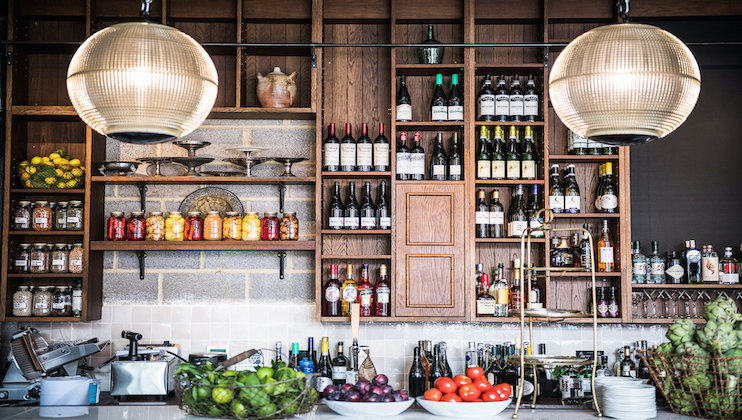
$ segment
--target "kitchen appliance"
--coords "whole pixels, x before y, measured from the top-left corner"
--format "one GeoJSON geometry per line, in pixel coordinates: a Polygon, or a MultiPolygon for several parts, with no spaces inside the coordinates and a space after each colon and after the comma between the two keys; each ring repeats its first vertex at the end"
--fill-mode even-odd
{"type": "Polygon", "coordinates": [[[117,352],[117,356],[111,365],[111,396],[116,397],[120,401],[127,398],[156,397],[160,400],[174,390],[173,376],[178,362],[177,354],[168,349],[177,349],[177,347],[167,342],[156,346],[147,346],[138,344],[143,335],[130,331],[122,331],[122,338],[129,340],[128,350],[123,352],[117,352]],[[139,347],[145,347],[142,351],[139,347]]]}
{"type": "Polygon", "coordinates": [[[11,354],[9,358],[11,362],[0,387],[0,402],[22,401],[35,402],[39,400],[41,378],[49,376],[74,376],[78,374],[78,368],[83,371],[93,369],[80,361],[86,357],[102,350],[109,342],[98,343],[97,337],[77,344],[63,343],[48,344],[36,328],[25,328],[11,337],[11,354]]]}
{"type": "Polygon", "coordinates": [[[194,353],[189,355],[188,362],[196,366],[200,366],[206,363],[207,361],[211,363],[216,366],[221,364],[228,359],[225,353],[194,353]]]}

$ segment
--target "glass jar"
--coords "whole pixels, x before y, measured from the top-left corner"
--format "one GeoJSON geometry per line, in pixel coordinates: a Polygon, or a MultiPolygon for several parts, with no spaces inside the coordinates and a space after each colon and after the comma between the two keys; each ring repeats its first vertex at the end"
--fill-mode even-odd
{"type": "Polygon", "coordinates": [[[16,206],[14,210],[13,221],[12,225],[11,230],[22,231],[30,230],[31,228],[32,215],[31,202],[29,201],[19,201],[16,206]]]}
{"type": "Polygon", "coordinates": [[[242,221],[242,228],[241,239],[245,241],[256,241],[260,240],[261,236],[261,224],[260,219],[257,212],[247,212],[242,221]]]}
{"type": "Polygon", "coordinates": [[[265,212],[262,220],[261,221],[261,240],[279,240],[279,222],[276,212],[265,212]]]}
{"type": "Polygon", "coordinates": [[[52,293],[49,286],[41,286],[34,292],[33,299],[33,303],[32,316],[49,316],[51,312],[52,293]]]}
{"type": "Polygon", "coordinates": [[[182,216],[181,212],[169,212],[168,217],[165,221],[165,241],[184,241],[184,231],[185,221],[182,216]]]}
{"type": "Polygon", "coordinates": [[[146,240],[151,241],[165,241],[165,220],[160,211],[156,211],[154,212],[150,212],[149,216],[146,220],[146,240]]]}
{"type": "Polygon", "coordinates": [[[107,233],[107,239],[111,241],[122,241],[126,239],[126,220],[123,212],[112,212],[108,220],[107,233]]]}
{"type": "Polygon", "coordinates": [[[218,211],[209,211],[207,216],[204,220],[204,233],[203,235],[205,240],[222,240],[222,221],[218,211]]]}
{"type": "Polygon", "coordinates": [[[225,213],[225,217],[223,220],[223,239],[241,240],[241,220],[238,212],[231,211],[225,213]]]}
{"type": "Polygon", "coordinates": [[[74,243],[69,251],[69,259],[68,257],[69,265],[69,272],[78,274],[83,272],[83,259],[84,255],[83,250],[82,243],[74,243]]]}
{"type": "Polygon", "coordinates": [[[49,262],[50,256],[46,248],[46,243],[33,243],[33,249],[30,254],[30,265],[29,263],[31,273],[45,273],[49,272],[49,268],[50,264],[49,262]]]}
{"type": "Polygon", "coordinates": [[[71,316],[71,305],[68,299],[67,287],[63,286],[54,287],[54,291],[52,295],[51,312],[51,316],[71,316]]]}
{"type": "Polygon", "coordinates": [[[76,317],[80,317],[82,312],[82,285],[79,279],[71,292],[71,312],[72,316],[76,317]]]}
{"type": "Polygon", "coordinates": [[[33,230],[38,231],[51,231],[53,226],[52,221],[52,210],[50,206],[48,201],[38,201],[34,203],[33,214],[33,230]]]}
{"type": "Polygon", "coordinates": [[[67,248],[67,244],[63,243],[55,243],[55,248],[51,253],[50,271],[53,273],[64,273],[68,272],[68,268],[69,254],[67,248]]]}
{"type": "Polygon", "coordinates": [[[280,240],[298,240],[299,234],[299,221],[294,212],[284,212],[283,217],[280,224],[280,229],[279,234],[280,240]]]}
{"type": "Polygon", "coordinates": [[[62,231],[67,230],[67,212],[68,202],[63,201],[58,203],[58,204],[54,210],[53,227],[54,231],[62,231]]]}
{"type": "Polygon", "coordinates": [[[84,221],[83,212],[84,212],[82,202],[77,200],[70,200],[66,211],[67,219],[67,230],[74,231],[79,231],[83,230],[83,219],[84,221]]]}
{"type": "Polygon", "coordinates": [[[13,308],[12,312],[13,316],[22,316],[24,317],[32,315],[33,298],[33,294],[30,290],[30,287],[21,285],[17,289],[13,296],[13,308]]]}
{"type": "Polygon", "coordinates": [[[126,228],[126,240],[136,241],[145,240],[146,222],[143,211],[132,211],[129,220],[127,221],[126,228]]]}
{"type": "Polygon", "coordinates": [[[30,273],[31,245],[27,243],[20,243],[14,252],[12,260],[13,260],[11,268],[13,273],[30,273]]]}
{"type": "Polygon", "coordinates": [[[188,212],[188,216],[185,223],[185,240],[190,241],[203,240],[204,222],[200,212],[195,211],[193,212],[188,212]]]}

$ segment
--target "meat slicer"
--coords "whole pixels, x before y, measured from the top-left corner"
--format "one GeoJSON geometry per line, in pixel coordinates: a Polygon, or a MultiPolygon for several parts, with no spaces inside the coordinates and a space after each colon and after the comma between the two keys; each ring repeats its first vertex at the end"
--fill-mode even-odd
{"type": "Polygon", "coordinates": [[[9,366],[0,386],[0,403],[22,401],[35,402],[39,400],[41,378],[48,376],[71,376],[78,375],[81,359],[101,351],[109,342],[98,343],[97,337],[82,343],[73,344],[65,343],[48,344],[36,328],[26,328],[11,336],[11,354],[9,358],[9,366]]]}

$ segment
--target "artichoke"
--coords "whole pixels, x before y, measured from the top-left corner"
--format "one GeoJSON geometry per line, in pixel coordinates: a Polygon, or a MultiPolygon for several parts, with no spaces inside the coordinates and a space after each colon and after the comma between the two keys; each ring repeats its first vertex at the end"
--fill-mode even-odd
{"type": "Polygon", "coordinates": [[[738,333],[734,330],[731,323],[719,323],[712,320],[708,320],[706,325],[696,333],[698,342],[710,352],[714,355],[720,355],[736,347],[738,342],[738,333]]]}
{"type": "Polygon", "coordinates": [[[668,395],[668,400],[675,410],[676,411],[682,414],[694,414],[697,410],[697,406],[696,402],[692,396],[686,393],[681,390],[676,390],[668,395]]]}
{"type": "Polygon", "coordinates": [[[709,416],[716,418],[723,418],[721,419],[733,418],[738,404],[734,397],[730,396],[717,395],[710,393],[705,395],[702,404],[703,408],[709,416]]]}
{"type": "Polygon", "coordinates": [[[696,373],[696,374],[689,376],[684,377],[682,380],[684,386],[690,393],[695,394],[701,394],[707,391],[711,384],[711,380],[707,374],[703,373],[696,373]]]}
{"type": "Polygon", "coordinates": [[[689,374],[697,372],[703,373],[708,370],[710,359],[706,359],[711,356],[705,349],[696,343],[689,343],[676,347],[676,353],[688,357],[674,357],[674,367],[689,374]]]}
{"type": "Polygon", "coordinates": [[[728,297],[720,297],[715,300],[706,304],[704,307],[704,318],[709,322],[713,321],[722,324],[733,324],[738,320],[737,308],[734,300],[728,297]]]}
{"type": "Polygon", "coordinates": [[[722,374],[737,375],[742,375],[742,348],[734,348],[724,353],[723,356],[727,358],[734,358],[724,361],[720,361],[720,369],[722,374]]]}
{"type": "Polygon", "coordinates": [[[695,324],[689,319],[677,319],[668,329],[666,336],[672,343],[676,347],[682,344],[692,342],[695,334],[695,324]]]}

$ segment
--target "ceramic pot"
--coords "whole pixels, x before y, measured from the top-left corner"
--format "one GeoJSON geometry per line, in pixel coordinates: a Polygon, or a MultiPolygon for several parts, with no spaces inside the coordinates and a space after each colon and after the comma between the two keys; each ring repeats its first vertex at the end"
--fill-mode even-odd
{"type": "Polygon", "coordinates": [[[274,67],[273,71],[265,76],[257,72],[257,82],[256,91],[258,99],[262,107],[273,108],[284,108],[291,107],[296,95],[296,86],[295,82],[296,76],[296,71],[288,75],[284,74],[279,67],[274,67]]]}

